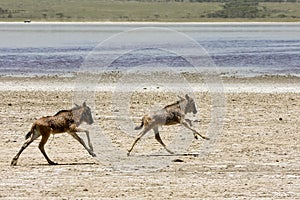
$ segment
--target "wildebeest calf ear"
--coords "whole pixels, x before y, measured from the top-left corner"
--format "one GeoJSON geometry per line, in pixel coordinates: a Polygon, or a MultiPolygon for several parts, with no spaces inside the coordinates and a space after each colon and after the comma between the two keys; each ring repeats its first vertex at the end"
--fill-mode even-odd
{"type": "Polygon", "coordinates": [[[177,95],[180,100],[186,100],[184,98],[178,95],[177,95]]]}
{"type": "Polygon", "coordinates": [[[185,95],[185,96],[188,101],[190,98],[188,94],[185,95]]]}
{"type": "Polygon", "coordinates": [[[73,104],[77,107],[79,107],[79,105],[75,103],[73,104]]]}
{"type": "Polygon", "coordinates": [[[83,102],[83,107],[86,107],[86,102],[83,102]]]}

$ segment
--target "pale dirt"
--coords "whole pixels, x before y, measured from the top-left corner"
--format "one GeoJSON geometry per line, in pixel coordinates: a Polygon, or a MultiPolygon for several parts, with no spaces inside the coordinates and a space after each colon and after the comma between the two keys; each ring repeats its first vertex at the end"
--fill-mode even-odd
{"type": "MultiPolygon", "coordinates": [[[[77,141],[67,134],[57,135],[49,140],[45,148],[50,158],[60,164],[50,167],[38,149],[38,140],[33,143],[24,151],[15,167],[10,166],[11,160],[23,144],[25,135],[29,130],[35,118],[55,114],[58,110],[72,108],[73,91],[43,91],[39,90],[21,91],[16,90],[12,91],[7,88],[1,91],[0,128],[1,132],[0,139],[0,199],[107,199],[111,198],[128,199],[256,199],[300,199],[300,93],[268,92],[257,93],[253,92],[242,92],[226,93],[226,109],[222,134],[217,137],[212,149],[208,149],[208,154],[202,154],[198,152],[204,144],[203,140],[193,140],[189,148],[180,150],[187,155],[178,154],[171,156],[164,156],[171,161],[165,166],[156,169],[140,171],[148,168],[142,164],[133,163],[136,169],[132,171],[123,171],[112,168],[102,159],[115,153],[106,150],[97,158],[92,158],[77,141]],[[177,159],[184,162],[171,162],[177,159]]],[[[130,146],[134,138],[122,132],[118,126],[113,116],[117,116],[119,111],[112,106],[112,93],[98,91],[96,95],[95,124],[91,126],[84,125],[85,128],[95,130],[98,126],[115,146],[123,152],[130,146]]],[[[157,103],[164,105],[176,101],[176,96],[165,93],[144,92],[134,94],[131,101],[130,112],[136,125],[140,123],[139,118],[157,103]]],[[[199,117],[200,122],[194,122],[194,127],[205,135],[211,120],[211,96],[206,92],[198,92],[195,97],[200,112],[199,117]]],[[[133,158],[161,160],[163,156],[148,155],[162,148],[149,133],[150,137],[145,137],[138,143],[132,153],[133,158]]],[[[167,145],[174,139],[173,134],[180,132],[192,135],[191,131],[186,131],[178,126],[161,128],[161,135],[167,145]]],[[[1,77],[1,82],[16,80],[21,85],[28,82],[39,85],[46,80],[36,78],[25,81],[21,79],[9,79],[1,77]]],[[[232,79],[232,83],[238,84],[243,81],[232,79]]],[[[248,85],[258,80],[245,80],[248,85]]],[[[277,82],[276,76],[267,80],[272,79],[270,83],[277,82]]],[[[295,79],[292,84],[300,84],[299,79],[295,79]]],[[[97,149],[97,140],[93,147],[97,149]]],[[[120,165],[128,158],[124,157],[120,165]]],[[[169,154],[162,150],[163,155],[169,154]]],[[[132,130],[135,135],[139,133],[132,130]]],[[[286,81],[280,81],[283,85],[286,81]]],[[[85,134],[79,134],[84,138],[85,134]]]]}

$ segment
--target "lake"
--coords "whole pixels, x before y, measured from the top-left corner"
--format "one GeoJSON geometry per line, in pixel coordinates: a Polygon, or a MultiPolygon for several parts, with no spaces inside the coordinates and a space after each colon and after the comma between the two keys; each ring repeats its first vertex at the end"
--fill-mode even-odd
{"type": "Polygon", "coordinates": [[[94,65],[90,69],[103,68],[105,63],[105,69],[122,70],[141,66],[147,68],[151,65],[161,67],[166,66],[176,71],[189,71],[192,66],[205,71],[207,67],[216,67],[222,74],[243,76],[272,75],[276,74],[300,76],[300,23],[294,23],[32,23],[28,24],[18,23],[0,23],[0,75],[70,75],[89,65],[94,65]],[[193,66],[191,59],[202,66],[193,66]]]}

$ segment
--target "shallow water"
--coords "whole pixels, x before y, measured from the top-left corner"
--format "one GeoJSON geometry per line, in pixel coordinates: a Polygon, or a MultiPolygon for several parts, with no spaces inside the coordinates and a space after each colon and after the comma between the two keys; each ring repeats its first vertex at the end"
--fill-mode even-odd
{"type": "Polygon", "coordinates": [[[159,23],[155,24],[131,23],[70,23],[66,24],[60,23],[33,23],[29,24],[15,23],[1,23],[0,28],[0,74],[5,75],[46,75],[51,74],[66,75],[71,74],[85,68],[91,69],[104,67],[100,63],[108,63],[105,69],[127,70],[132,67],[166,66],[176,71],[189,71],[191,66],[204,71],[209,67],[217,67],[224,75],[239,75],[246,76],[267,74],[300,75],[300,27],[298,23],[233,23],[199,24],[195,23],[187,24],[180,23],[168,24],[159,23]],[[206,64],[196,66],[192,66],[190,59],[206,64]],[[200,45],[192,47],[187,39],[200,45]],[[130,47],[125,43],[134,41],[130,47]],[[91,55],[100,57],[91,59],[91,55]],[[200,56],[204,59],[199,61],[200,56]]]}

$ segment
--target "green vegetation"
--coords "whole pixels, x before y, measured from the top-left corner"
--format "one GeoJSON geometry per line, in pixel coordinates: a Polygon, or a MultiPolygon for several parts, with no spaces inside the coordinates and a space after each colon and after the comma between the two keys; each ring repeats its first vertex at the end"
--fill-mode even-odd
{"type": "Polygon", "coordinates": [[[228,21],[300,21],[300,2],[297,0],[289,0],[295,3],[287,3],[269,2],[266,0],[263,3],[257,0],[216,0],[212,1],[204,0],[161,0],[159,1],[151,0],[129,1],[89,0],[1,0],[0,7],[0,21],[23,21],[27,19],[34,21],[148,21],[183,22],[228,21]]]}
{"type": "Polygon", "coordinates": [[[207,15],[208,17],[227,18],[260,18],[265,17],[265,10],[263,9],[259,9],[259,5],[258,1],[252,0],[230,0],[232,1],[225,2],[223,6],[223,9],[207,15]]]}

